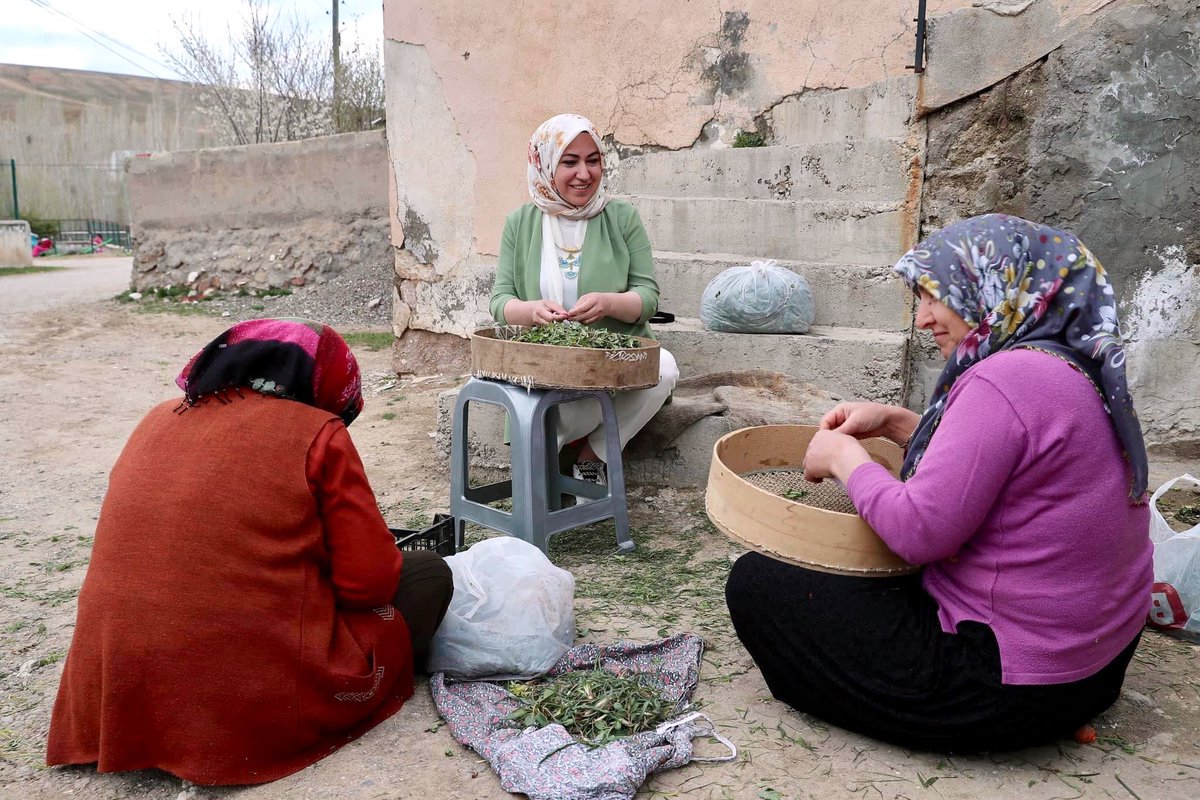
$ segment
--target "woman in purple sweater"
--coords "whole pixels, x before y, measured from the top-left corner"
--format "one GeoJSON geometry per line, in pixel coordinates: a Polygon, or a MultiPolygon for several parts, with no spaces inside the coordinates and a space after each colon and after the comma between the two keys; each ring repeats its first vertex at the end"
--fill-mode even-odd
{"type": "Polygon", "coordinates": [[[1114,292],[1102,266],[1073,234],[994,213],[952,224],[907,253],[894,268],[921,298],[915,324],[930,331],[947,361],[929,406],[921,417],[903,408],[871,403],[843,403],[825,416],[805,456],[806,478],[841,480],[861,514],[897,555],[925,568],[919,575],[888,578],[843,577],[803,569],[751,553],[735,563],[725,591],[734,626],[776,698],[837,725],[909,747],[948,751],[1011,750],[1067,736],[1116,700],[1148,610],[1152,571],[1145,446],[1126,382],[1114,292]],[[857,439],[882,435],[907,447],[900,481],[872,461],[857,439]]]}

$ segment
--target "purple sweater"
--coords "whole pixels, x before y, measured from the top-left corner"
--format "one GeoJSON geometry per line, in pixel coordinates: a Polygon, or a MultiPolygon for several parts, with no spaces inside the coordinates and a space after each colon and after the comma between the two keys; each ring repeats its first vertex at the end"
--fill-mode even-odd
{"type": "Polygon", "coordinates": [[[1070,365],[1043,352],[1020,350],[997,353],[977,363],[961,375],[947,397],[947,408],[914,476],[902,484],[878,464],[863,464],[852,473],[846,488],[860,513],[898,556],[924,566],[923,585],[938,604],[942,630],[951,634],[964,619],[988,624],[998,641],[1004,684],[1052,684],[1078,681],[1099,671],[1134,639],[1149,612],[1152,563],[1148,506],[1131,506],[1128,496],[1130,475],[1114,430],[1093,385],[1070,365]]]}

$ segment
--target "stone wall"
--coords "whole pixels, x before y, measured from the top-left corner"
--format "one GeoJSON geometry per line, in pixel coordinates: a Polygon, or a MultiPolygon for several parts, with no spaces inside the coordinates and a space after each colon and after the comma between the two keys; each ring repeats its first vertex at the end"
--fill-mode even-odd
{"type": "MultiPolygon", "coordinates": [[[[1061,41],[983,91],[929,112],[927,158],[921,222],[926,233],[972,214],[1001,210],[1077,232],[1112,274],[1118,290],[1136,400],[1150,446],[1159,452],[1200,457],[1200,199],[1194,166],[1200,162],[1200,32],[1200,6],[1188,0],[1149,0],[1139,3],[1106,3],[1101,13],[1055,29],[1061,41]]],[[[1044,41],[1045,12],[1028,3],[1029,11],[1005,17],[1002,41],[1044,41]]],[[[930,69],[940,53],[962,47],[963,28],[951,16],[931,27],[930,69]]],[[[924,99],[957,94],[942,87],[924,94],[924,99]]]]}
{"type": "Polygon", "coordinates": [[[129,160],[127,170],[134,239],[133,288],[140,289],[189,283],[199,290],[241,287],[263,289],[325,281],[348,265],[365,259],[382,263],[389,254],[387,150],[383,132],[375,131],[281,143],[154,154],[129,160]]]}

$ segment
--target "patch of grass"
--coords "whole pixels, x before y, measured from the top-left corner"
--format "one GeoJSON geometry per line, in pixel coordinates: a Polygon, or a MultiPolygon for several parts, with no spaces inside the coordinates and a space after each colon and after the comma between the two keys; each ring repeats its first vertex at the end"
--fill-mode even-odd
{"type": "Polygon", "coordinates": [[[53,574],[54,573],[64,572],[79,566],[84,566],[88,564],[88,559],[69,559],[58,561],[51,561],[43,562],[39,564],[45,572],[53,574]]]}
{"type": "Polygon", "coordinates": [[[1097,737],[1095,744],[1103,749],[1107,752],[1117,749],[1121,750],[1127,754],[1132,755],[1136,754],[1136,747],[1121,736],[1113,734],[1111,735],[1101,736],[1097,737]]]}
{"type": "Polygon", "coordinates": [[[54,651],[38,659],[34,664],[35,668],[39,668],[57,663],[65,657],[66,653],[63,651],[54,651]]]}
{"type": "Polygon", "coordinates": [[[736,148],[755,147],[762,147],[766,145],[766,140],[764,135],[755,131],[738,131],[735,135],[732,147],[736,148]]]}
{"type": "Polygon", "coordinates": [[[388,412],[381,415],[382,419],[389,421],[396,419],[397,414],[393,412],[388,412]]]}
{"type": "Polygon", "coordinates": [[[32,266],[12,267],[0,267],[0,277],[16,275],[39,273],[59,271],[66,269],[65,267],[42,265],[36,265],[32,266]]]}
{"type": "Polygon", "coordinates": [[[603,629],[613,622],[635,619],[650,632],[666,635],[688,630],[702,631],[708,641],[732,641],[733,633],[724,602],[724,585],[730,569],[729,553],[736,549],[709,523],[703,511],[702,497],[689,498],[668,514],[644,504],[630,503],[631,523],[636,549],[629,554],[617,554],[613,523],[609,520],[555,535],[550,542],[550,560],[576,575],[577,621],[587,627],[603,629]]]}
{"type": "Polygon", "coordinates": [[[390,348],[395,340],[392,331],[362,331],[343,334],[344,340],[352,347],[361,347],[375,351],[390,348]]]}
{"type": "Polygon", "coordinates": [[[30,600],[41,603],[47,603],[52,606],[56,606],[74,599],[78,593],[78,589],[62,589],[41,593],[32,592],[18,587],[4,585],[0,585],[0,596],[22,600],[30,600]]]}
{"type": "Polygon", "coordinates": [[[402,515],[402,519],[399,523],[389,520],[389,525],[415,530],[422,530],[430,525],[432,516],[423,502],[405,499],[382,508],[385,518],[390,519],[402,515]]]}

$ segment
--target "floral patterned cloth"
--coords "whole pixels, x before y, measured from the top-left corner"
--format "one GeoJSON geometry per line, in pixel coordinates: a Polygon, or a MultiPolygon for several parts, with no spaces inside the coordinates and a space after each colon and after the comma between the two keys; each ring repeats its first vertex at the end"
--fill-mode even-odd
{"type": "Polygon", "coordinates": [[[330,327],[317,322],[297,319],[258,319],[238,323],[222,333],[189,360],[175,381],[185,393],[185,402],[189,406],[225,391],[243,388],[295,400],[339,416],[347,426],[357,417],[363,406],[360,371],[355,357],[342,337],[330,327]]]}
{"type": "Polygon", "coordinates": [[[921,289],[945,304],[972,327],[947,361],[930,402],[911,438],[901,476],[907,479],[915,472],[944,411],[946,398],[956,379],[975,363],[993,353],[1018,347],[1045,351],[1063,359],[1088,375],[1099,391],[1132,469],[1130,496],[1135,503],[1144,503],[1148,477],[1147,453],[1125,373],[1125,353],[1119,327],[1114,290],[1101,263],[1073,234],[1008,215],[990,214],[956,222],[931,236],[901,258],[894,268],[915,293],[921,289]]]}
{"type": "MultiPolygon", "coordinates": [[[[693,759],[692,738],[709,734],[711,727],[699,715],[616,741],[595,749],[579,743],[560,725],[520,730],[505,720],[518,706],[518,701],[499,684],[487,682],[448,682],[441,672],[430,678],[434,702],[456,740],[478,752],[497,771],[504,791],[526,794],[532,800],[622,800],[632,797],[651,773],[682,766],[693,759]]],[[[593,668],[597,665],[616,674],[638,673],[649,676],[664,695],[684,711],[697,685],[704,640],[694,634],[686,633],[643,645],[622,643],[603,646],[579,645],[566,652],[546,676],[553,677],[569,671],[593,668]]]]}

